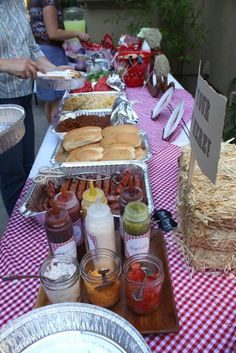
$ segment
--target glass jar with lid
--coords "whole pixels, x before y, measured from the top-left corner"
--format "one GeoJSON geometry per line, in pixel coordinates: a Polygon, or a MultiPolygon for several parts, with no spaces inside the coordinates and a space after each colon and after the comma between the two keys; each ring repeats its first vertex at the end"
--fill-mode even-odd
{"type": "Polygon", "coordinates": [[[137,314],[144,315],[151,313],[157,309],[160,303],[161,293],[162,284],[164,279],[164,275],[162,263],[159,258],[153,255],[149,254],[140,254],[129,257],[125,262],[123,268],[123,273],[125,288],[125,292],[126,296],[127,304],[130,310],[137,314]]]}
{"type": "Polygon", "coordinates": [[[89,252],[82,258],[80,266],[81,276],[83,278],[89,302],[96,305],[107,308],[111,307],[117,303],[120,297],[120,285],[121,265],[121,261],[119,257],[116,253],[109,249],[100,248],[89,252]]]}
{"type": "Polygon", "coordinates": [[[73,257],[61,254],[57,254],[49,257],[45,259],[40,268],[41,283],[50,302],[52,303],[75,302],[79,300],[80,296],[80,275],[79,264],[77,260],[73,257]]]}

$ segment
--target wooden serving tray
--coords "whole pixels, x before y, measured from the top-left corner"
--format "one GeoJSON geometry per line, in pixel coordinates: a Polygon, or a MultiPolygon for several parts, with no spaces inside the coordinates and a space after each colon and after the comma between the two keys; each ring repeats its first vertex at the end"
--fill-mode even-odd
{"type": "MultiPolygon", "coordinates": [[[[160,305],[156,311],[148,315],[143,315],[145,316],[135,314],[130,311],[127,306],[125,297],[124,288],[121,288],[121,297],[119,302],[113,307],[109,309],[118,314],[127,320],[143,334],[150,334],[178,332],[179,330],[179,324],[173,293],[169,270],[163,235],[161,231],[152,231],[151,242],[151,253],[157,256],[162,262],[164,270],[164,280],[161,295],[160,305]]],[[[43,288],[40,286],[35,306],[37,308],[50,304],[43,288]]],[[[85,290],[81,280],[82,285],[81,292],[81,302],[88,303],[85,290]]]]}

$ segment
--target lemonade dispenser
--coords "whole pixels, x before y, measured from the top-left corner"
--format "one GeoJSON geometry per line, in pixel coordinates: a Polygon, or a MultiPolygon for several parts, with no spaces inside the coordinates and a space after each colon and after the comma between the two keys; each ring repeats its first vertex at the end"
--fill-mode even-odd
{"type": "Polygon", "coordinates": [[[82,32],[86,32],[86,22],[84,18],[85,12],[84,8],[80,7],[68,7],[70,8],[65,8],[63,12],[65,30],[72,31],[82,32]]]}

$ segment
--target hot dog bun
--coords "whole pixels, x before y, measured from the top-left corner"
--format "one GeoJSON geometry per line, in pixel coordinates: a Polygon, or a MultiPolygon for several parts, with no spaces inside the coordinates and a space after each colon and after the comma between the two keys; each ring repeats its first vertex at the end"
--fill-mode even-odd
{"type": "Polygon", "coordinates": [[[139,147],[141,144],[141,139],[140,135],[136,134],[122,133],[124,134],[117,133],[119,134],[114,134],[108,135],[104,137],[103,138],[100,144],[104,147],[115,144],[119,143],[123,143],[133,147],[139,147]]]}
{"type": "Polygon", "coordinates": [[[146,150],[145,150],[140,147],[139,147],[135,149],[135,159],[140,160],[145,158],[146,154],[146,150]]]}
{"type": "Polygon", "coordinates": [[[114,146],[112,145],[107,148],[104,149],[103,156],[102,160],[133,160],[135,157],[135,150],[133,147],[129,146],[114,146]]]}
{"type": "Polygon", "coordinates": [[[70,155],[74,153],[80,152],[85,150],[90,149],[92,148],[97,150],[98,151],[103,152],[104,148],[102,146],[101,147],[99,143],[91,143],[93,144],[84,145],[86,146],[79,147],[70,151],[69,154],[70,155]]]}
{"type": "Polygon", "coordinates": [[[69,132],[65,135],[62,143],[63,147],[66,151],[70,151],[79,147],[80,147],[96,142],[100,141],[102,138],[101,132],[101,128],[100,127],[92,126],[87,126],[89,127],[84,127],[77,129],[75,129],[69,132]]]}
{"type": "Polygon", "coordinates": [[[92,147],[82,150],[77,149],[72,152],[74,153],[70,153],[67,159],[67,162],[89,161],[97,161],[102,160],[103,156],[103,151],[97,147],[92,147]]]}
{"type": "Polygon", "coordinates": [[[113,134],[119,134],[128,133],[135,134],[139,134],[140,131],[138,127],[130,124],[126,124],[122,125],[117,125],[109,126],[105,128],[102,130],[102,134],[103,136],[107,136],[113,134]]]}

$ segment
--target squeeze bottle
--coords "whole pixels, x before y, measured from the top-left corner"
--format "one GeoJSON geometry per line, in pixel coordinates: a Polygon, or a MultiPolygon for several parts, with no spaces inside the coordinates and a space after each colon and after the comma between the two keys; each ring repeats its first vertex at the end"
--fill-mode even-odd
{"type": "Polygon", "coordinates": [[[81,220],[81,211],[79,202],[76,197],[75,193],[72,191],[68,191],[63,188],[62,188],[61,192],[57,194],[56,194],[54,199],[59,207],[66,208],[72,220],[73,226],[73,233],[77,248],[78,261],[79,259],[80,261],[82,257],[86,252],[84,239],[82,231],[81,220]]]}
{"type": "Polygon", "coordinates": [[[123,216],[125,208],[125,206],[129,204],[131,202],[138,201],[142,201],[143,199],[143,193],[142,189],[136,186],[134,186],[134,175],[130,176],[129,185],[123,189],[122,193],[121,191],[119,202],[120,216],[119,221],[120,219],[120,226],[121,246],[121,253],[123,257],[125,253],[124,247],[125,249],[124,242],[124,237],[123,220],[123,216]]]}
{"type": "Polygon", "coordinates": [[[76,258],[77,254],[75,241],[73,235],[72,221],[67,210],[59,207],[54,203],[52,208],[46,212],[45,223],[45,228],[47,235],[51,254],[64,254],[69,255],[76,258]]]}
{"type": "Polygon", "coordinates": [[[87,211],[87,215],[85,219],[85,226],[88,246],[90,251],[102,248],[110,249],[116,252],[115,230],[114,223],[114,219],[109,206],[103,203],[97,198],[95,203],[89,207],[87,211]]]}
{"type": "Polygon", "coordinates": [[[83,194],[82,202],[81,203],[83,214],[84,217],[86,217],[88,208],[95,202],[97,198],[101,201],[101,203],[107,204],[107,200],[104,193],[102,189],[94,187],[93,181],[90,181],[90,185],[89,189],[85,190],[83,194]]]}
{"type": "Polygon", "coordinates": [[[150,217],[147,205],[142,202],[135,201],[127,204],[125,207],[123,218],[124,235],[125,255],[127,257],[138,254],[143,253],[149,253],[150,243],[150,217]]]}

